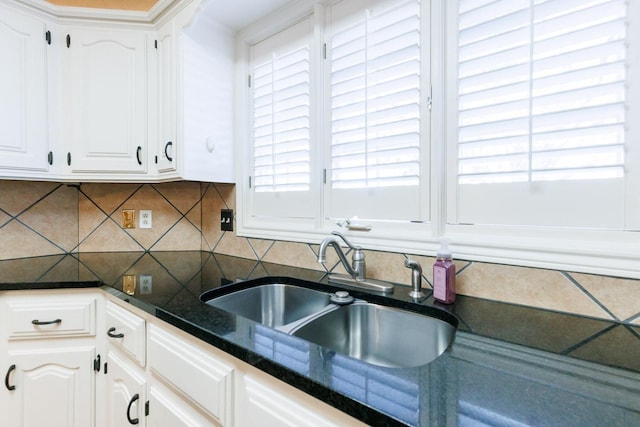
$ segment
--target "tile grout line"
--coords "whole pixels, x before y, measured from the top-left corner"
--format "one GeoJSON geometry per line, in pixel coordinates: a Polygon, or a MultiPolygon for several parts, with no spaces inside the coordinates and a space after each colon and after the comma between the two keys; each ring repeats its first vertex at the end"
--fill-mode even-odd
{"type": "Polygon", "coordinates": [[[622,321],[610,310],[599,300],[589,292],[575,279],[566,271],[561,271],[562,275],[566,278],[584,294],[589,298],[595,303],[609,315],[610,315],[612,319],[618,322],[622,321]]]}

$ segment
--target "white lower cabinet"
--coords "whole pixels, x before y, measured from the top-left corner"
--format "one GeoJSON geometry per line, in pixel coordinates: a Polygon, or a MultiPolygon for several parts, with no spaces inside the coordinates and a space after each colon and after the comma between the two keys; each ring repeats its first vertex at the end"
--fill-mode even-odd
{"type": "Polygon", "coordinates": [[[13,368],[8,377],[9,388],[15,387],[9,394],[7,412],[3,422],[7,422],[6,426],[49,426],[54,427],[95,426],[94,376],[92,366],[95,355],[95,347],[71,347],[60,349],[53,349],[43,343],[42,347],[30,349],[17,349],[9,352],[9,362],[13,368]]]}
{"type": "Polygon", "coordinates": [[[5,383],[0,392],[1,425],[11,427],[79,427],[125,427],[130,425],[158,427],[361,426],[359,421],[287,384],[113,296],[98,292],[66,291],[0,291],[0,363],[5,383]]]}
{"type": "Polygon", "coordinates": [[[130,425],[146,426],[145,408],[147,400],[147,387],[145,373],[136,364],[117,352],[110,350],[108,354],[105,375],[106,379],[106,427],[120,427],[130,425]]]}
{"type": "Polygon", "coordinates": [[[99,344],[95,337],[97,316],[101,308],[101,295],[96,292],[70,291],[16,291],[0,293],[0,363],[4,376],[4,385],[0,394],[1,424],[8,426],[33,427],[48,426],[59,427],[96,426],[96,405],[97,375],[99,344]]]}
{"type": "MultiPolygon", "coordinates": [[[[174,390],[183,395],[183,407],[193,406],[204,413],[211,421],[207,425],[228,426],[232,425],[232,414],[234,367],[218,358],[209,351],[196,343],[180,337],[156,324],[150,324],[149,328],[148,351],[148,362],[153,377],[163,382],[174,390]]],[[[155,401],[150,402],[155,411],[155,401]]]]}

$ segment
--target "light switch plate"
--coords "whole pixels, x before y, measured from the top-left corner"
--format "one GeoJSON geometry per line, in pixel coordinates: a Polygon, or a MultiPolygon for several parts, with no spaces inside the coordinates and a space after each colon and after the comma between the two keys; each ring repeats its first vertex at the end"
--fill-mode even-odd
{"type": "Polygon", "coordinates": [[[123,209],[122,214],[122,228],[129,229],[135,228],[135,210],[131,209],[123,209]]]}

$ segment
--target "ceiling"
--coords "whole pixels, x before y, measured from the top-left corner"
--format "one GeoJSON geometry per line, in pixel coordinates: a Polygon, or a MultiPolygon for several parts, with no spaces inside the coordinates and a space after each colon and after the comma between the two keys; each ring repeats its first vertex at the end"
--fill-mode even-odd
{"type": "Polygon", "coordinates": [[[50,3],[61,6],[87,7],[91,8],[114,9],[126,10],[147,11],[159,0],[46,0],[50,3]]]}

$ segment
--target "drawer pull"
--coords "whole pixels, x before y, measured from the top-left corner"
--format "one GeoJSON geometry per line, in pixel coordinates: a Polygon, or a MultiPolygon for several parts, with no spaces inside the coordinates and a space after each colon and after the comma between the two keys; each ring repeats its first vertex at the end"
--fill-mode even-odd
{"type": "Polygon", "coordinates": [[[35,319],[30,322],[34,325],[38,326],[55,324],[59,324],[63,321],[61,319],[57,319],[50,321],[42,321],[35,319]]]}
{"type": "Polygon", "coordinates": [[[10,366],[5,376],[5,387],[10,391],[16,390],[15,389],[15,385],[9,385],[9,381],[12,370],[13,372],[16,368],[16,365],[14,364],[10,366]]]}
{"type": "Polygon", "coordinates": [[[117,330],[116,329],[115,327],[112,327],[108,329],[107,333],[109,337],[114,338],[123,338],[125,334],[121,333],[113,333],[117,330]]]}
{"type": "Polygon", "coordinates": [[[126,414],[128,422],[133,425],[135,425],[139,423],[139,419],[137,418],[132,419],[130,415],[131,408],[134,403],[138,400],[139,400],[139,394],[135,393],[137,394],[133,395],[128,405],[126,414]]]}

